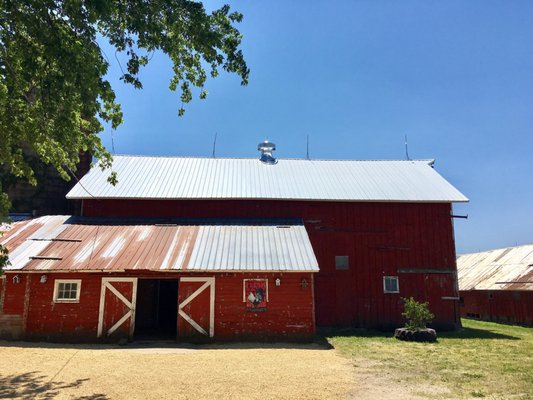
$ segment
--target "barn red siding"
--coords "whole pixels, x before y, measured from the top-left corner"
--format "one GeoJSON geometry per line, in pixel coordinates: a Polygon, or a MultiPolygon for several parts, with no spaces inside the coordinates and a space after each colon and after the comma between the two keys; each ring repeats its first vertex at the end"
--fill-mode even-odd
{"type": "Polygon", "coordinates": [[[264,340],[273,340],[277,339],[290,340],[311,340],[314,333],[312,276],[308,273],[287,273],[285,274],[230,274],[217,277],[217,287],[215,305],[215,313],[216,317],[215,330],[217,337],[226,340],[264,340]],[[243,279],[253,279],[268,279],[268,300],[266,312],[247,312],[243,300],[243,279]],[[303,277],[309,284],[305,289],[300,286],[303,277]],[[282,284],[276,288],[274,280],[279,277],[282,284]]]}
{"type": "MultiPolygon", "coordinates": [[[[20,308],[16,306],[7,309],[11,313],[5,313],[4,306],[7,281],[6,275],[2,275],[0,278],[0,337],[8,339],[19,339],[22,335],[22,322],[23,312],[13,314],[14,310],[15,312],[20,308]]],[[[10,296],[8,300],[12,300],[12,296],[10,296]]],[[[22,310],[23,308],[23,300],[22,302],[22,310]]]]}
{"type": "MultiPolygon", "coordinates": [[[[214,340],[312,340],[314,333],[312,275],[308,273],[279,274],[233,273],[204,274],[148,273],[142,271],[137,273],[119,274],[123,277],[133,277],[155,279],[176,279],[186,276],[215,276],[215,315],[214,340]],[[266,312],[247,312],[243,300],[243,279],[268,279],[269,299],[266,312]],[[305,278],[309,285],[305,288],[301,287],[301,278],[305,278]],[[281,278],[281,286],[275,287],[275,278],[281,278]]],[[[40,283],[40,274],[31,274],[19,273],[22,281],[16,285],[6,285],[4,308],[23,321],[23,337],[27,339],[59,341],[92,342],[97,341],[97,335],[102,278],[119,275],[92,273],[48,273],[46,283],[40,283]],[[53,303],[54,282],[57,279],[82,279],[79,303],[53,303]],[[26,292],[26,306],[23,304],[26,292]],[[21,294],[19,288],[25,289],[21,294]]],[[[105,326],[109,328],[127,311],[121,302],[114,301],[114,297],[109,295],[106,299],[106,309],[111,311],[105,314],[105,326]]],[[[193,319],[201,320],[206,310],[205,300],[191,302],[195,310],[187,309],[193,319]]],[[[178,337],[184,336],[187,340],[186,332],[190,332],[190,327],[178,318],[178,337]]],[[[126,336],[129,329],[129,321],[112,337],[126,336]]],[[[127,296],[129,288],[115,283],[114,287],[127,296]]],[[[8,272],[7,279],[11,280],[14,274],[8,272]]]]}
{"type": "Polygon", "coordinates": [[[39,274],[20,274],[32,277],[28,302],[28,310],[24,329],[26,339],[36,339],[70,341],[94,341],[96,337],[96,332],[98,321],[98,312],[100,296],[101,276],[93,274],[85,274],[75,273],[73,274],[48,274],[46,283],[40,283],[39,274]],[[54,279],[82,279],[79,303],[53,303],[54,279]]]}
{"type": "Polygon", "coordinates": [[[461,314],[462,317],[479,319],[496,322],[516,324],[533,327],[533,291],[481,290],[474,290],[470,291],[461,291],[460,296],[462,297],[461,314]]]}
{"type": "Polygon", "coordinates": [[[188,200],[176,201],[154,200],[84,200],[84,216],[199,218],[297,218],[303,219],[321,270],[316,277],[315,292],[316,320],[317,326],[350,326],[392,328],[401,324],[402,298],[412,296],[421,301],[429,301],[431,311],[436,315],[434,327],[453,329],[459,325],[459,311],[457,301],[442,298],[453,298],[458,297],[455,274],[439,274],[431,272],[437,270],[456,271],[455,251],[451,213],[451,205],[447,203],[375,203],[296,201],[242,200],[188,200]],[[383,294],[383,276],[399,276],[400,294],[383,294]],[[349,256],[349,271],[335,270],[335,259],[337,255],[349,256]],[[399,272],[400,269],[410,269],[409,273],[399,272]]]}
{"type": "Polygon", "coordinates": [[[28,282],[28,276],[24,274],[10,273],[6,273],[4,293],[3,294],[3,310],[0,310],[6,315],[22,315],[24,311],[26,289],[28,282]],[[19,281],[18,283],[14,283],[13,278],[18,275],[19,281]]]}
{"type": "MultiPolygon", "coordinates": [[[[216,276],[215,305],[215,339],[220,340],[312,340],[314,333],[312,275],[307,273],[261,274],[254,273],[220,274],[215,275],[206,273],[202,275],[196,274],[194,276],[216,276]],[[243,299],[243,279],[268,279],[268,301],[266,311],[260,312],[247,311],[243,299]],[[306,288],[301,287],[302,278],[309,283],[306,288]],[[280,278],[281,286],[275,286],[275,278],[280,278]]],[[[207,290],[192,302],[192,307],[187,307],[186,312],[207,331],[208,327],[207,312],[210,302],[207,290]]],[[[187,339],[191,336],[197,340],[198,336],[192,327],[180,317],[178,323],[179,336],[187,339]]],[[[184,284],[180,282],[180,300],[185,298],[182,288],[184,284]]],[[[202,283],[198,283],[191,288],[199,287],[202,283]]]]}

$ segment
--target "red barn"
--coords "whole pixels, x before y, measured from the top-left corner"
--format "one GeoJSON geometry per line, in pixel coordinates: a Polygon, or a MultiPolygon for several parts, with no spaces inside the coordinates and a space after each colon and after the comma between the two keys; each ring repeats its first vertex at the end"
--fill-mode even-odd
{"type": "Polygon", "coordinates": [[[533,244],[514,247],[498,249],[477,253],[461,255],[457,260],[461,303],[461,313],[463,317],[479,319],[490,321],[523,325],[533,327],[533,244]]]}
{"type": "Polygon", "coordinates": [[[452,203],[468,200],[434,170],[432,160],[384,161],[274,160],[268,142],[262,149],[261,159],[233,159],[127,156],[115,156],[113,168],[118,174],[119,184],[113,187],[106,182],[109,172],[94,168],[67,194],[67,198],[82,200],[82,216],[41,218],[16,226],[3,240],[13,251],[5,278],[0,319],[10,319],[14,334],[29,338],[88,340],[118,336],[147,336],[155,332],[187,340],[198,336],[219,339],[309,339],[317,326],[393,328],[401,324],[402,296],[429,302],[438,328],[452,329],[460,325],[452,212],[452,203]]]}

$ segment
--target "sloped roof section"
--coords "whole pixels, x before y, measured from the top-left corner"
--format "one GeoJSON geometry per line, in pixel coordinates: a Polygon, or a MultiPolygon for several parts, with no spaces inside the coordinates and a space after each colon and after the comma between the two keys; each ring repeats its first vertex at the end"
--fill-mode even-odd
{"type": "Polygon", "coordinates": [[[272,221],[259,224],[242,221],[212,221],[188,223],[172,223],[157,221],[135,221],[92,219],[64,216],[52,216],[19,223],[1,239],[10,251],[11,264],[6,270],[43,271],[105,271],[109,272],[132,270],[171,271],[251,271],[318,272],[318,264],[304,226],[300,221],[280,222],[272,221]]]}
{"type": "Polygon", "coordinates": [[[463,291],[472,290],[533,290],[533,245],[516,246],[477,253],[467,254],[459,256],[457,260],[459,290],[463,291]]]}
{"type": "Polygon", "coordinates": [[[66,196],[71,199],[99,198],[104,199],[262,199],[295,200],[415,202],[465,202],[469,200],[435,171],[430,160],[388,161],[358,161],[281,159],[275,164],[266,164],[257,159],[200,158],[133,156],[114,156],[113,171],[118,172],[118,185],[112,186],[107,181],[110,171],[103,171],[97,167],[92,168],[66,196]]]}
{"type": "Polygon", "coordinates": [[[31,260],[30,257],[35,256],[39,254],[52,243],[52,240],[59,236],[67,227],[66,221],[71,217],[68,216],[47,216],[23,221],[15,222],[9,225],[4,225],[2,229],[3,234],[0,238],[0,244],[6,246],[9,251],[9,259],[10,265],[4,268],[5,270],[16,269],[21,269],[31,260]]]}

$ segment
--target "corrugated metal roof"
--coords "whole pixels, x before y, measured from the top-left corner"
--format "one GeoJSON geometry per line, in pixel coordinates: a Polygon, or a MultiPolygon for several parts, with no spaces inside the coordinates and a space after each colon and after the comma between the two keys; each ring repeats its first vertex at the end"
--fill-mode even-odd
{"type": "Polygon", "coordinates": [[[118,185],[112,186],[107,181],[110,171],[103,171],[97,167],[92,168],[66,196],[71,199],[96,198],[168,199],[277,199],[343,201],[464,202],[469,200],[431,168],[431,160],[403,161],[360,161],[279,159],[275,165],[266,164],[257,159],[186,158],[174,157],[121,156],[114,156],[113,171],[118,173],[118,185]]]}
{"type": "Polygon", "coordinates": [[[318,271],[318,264],[306,231],[303,224],[278,225],[274,223],[252,224],[243,221],[200,224],[159,224],[152,222],[143,223],[122,221],[91,220],[77,217],[56,216],[44,217],[21,223],[6,234],[2,242],[9,248],[11,265],[6,270],[79,271],[95,271],[151,270],[166,271],[186,270],[203,271],[318,271]]]}
{"type": "Polygon", "coordinates": [[[5,270],[18,269],[16,266],[24,266],[29,261],[31,256],[39,255],[51,242],[50,240],[56,237],[67,228],[66,221],[70,218],[67,216],[47,216],[14,223],[9,227],[5,225],[3,235],[0,239],[0,243],[8,248],[9,252],[9,261],[11,265],[4,268],[5,270]]]}
{"type": "Polygon", "coordinates": [[[457,259],[459,290],[533,290],[533,245],[522,246],[505,248],[470,254],[461,255],[457,259]]]}

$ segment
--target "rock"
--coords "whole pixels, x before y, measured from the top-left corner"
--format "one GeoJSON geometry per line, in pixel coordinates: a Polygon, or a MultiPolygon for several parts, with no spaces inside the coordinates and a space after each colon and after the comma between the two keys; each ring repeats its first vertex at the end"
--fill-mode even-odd
{"type": "Polygon", "coordinates": [[[408,341],[425,342],[435,342],[437,339],[437,335],[435,330],[430,328],[412,330],[407,328],[399,328],[395,330],[394,337],[400,340],[408,341]]]}

